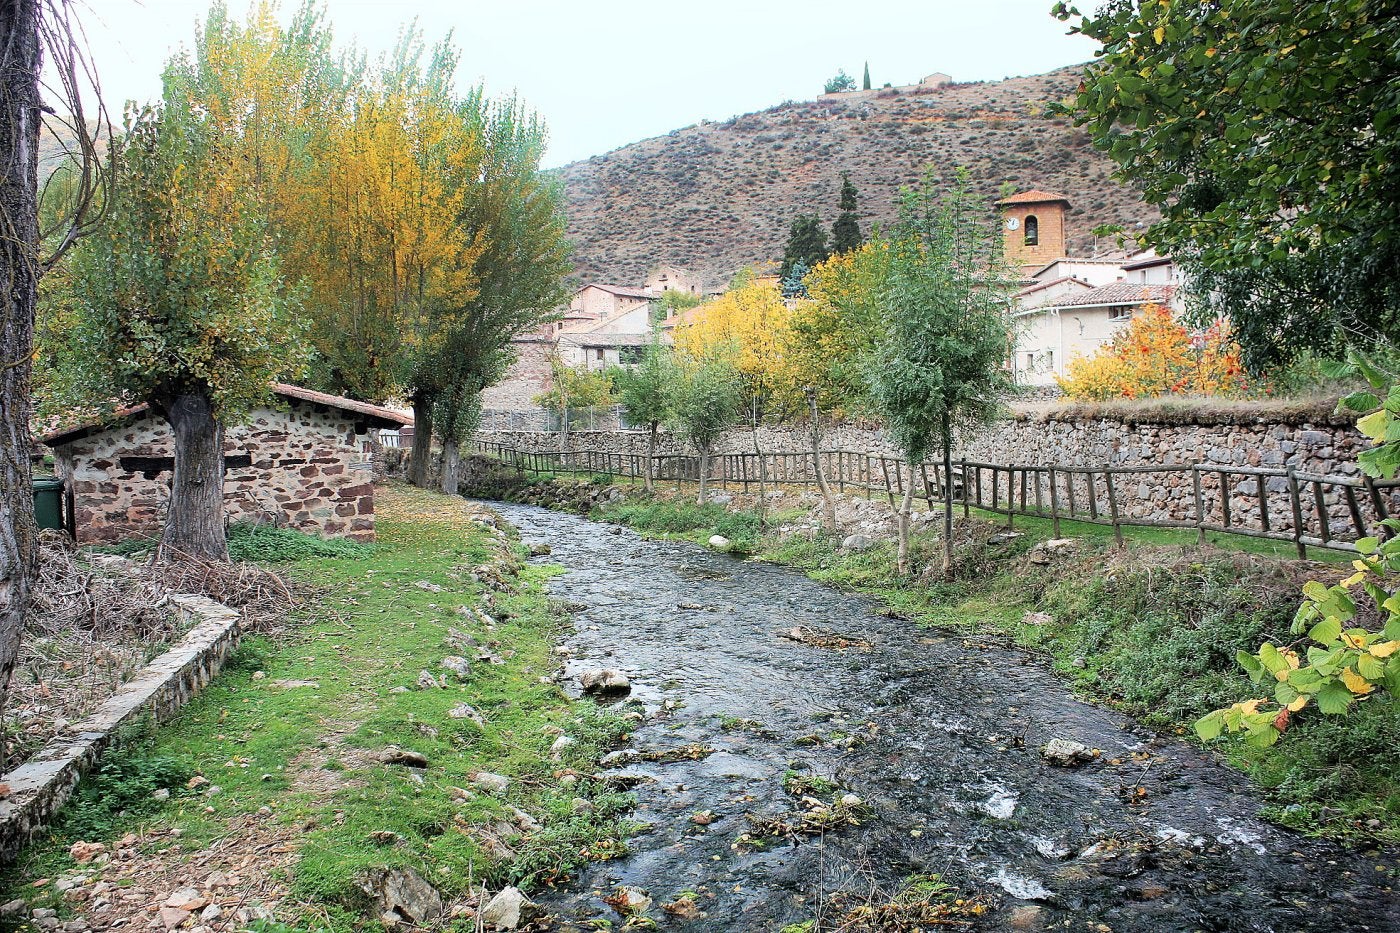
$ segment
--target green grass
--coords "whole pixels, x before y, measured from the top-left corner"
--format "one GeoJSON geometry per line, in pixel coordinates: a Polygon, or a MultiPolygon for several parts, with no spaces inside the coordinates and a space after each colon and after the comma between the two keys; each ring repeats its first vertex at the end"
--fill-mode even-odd
{"type": "Polygon", "coordinates": [[[729,552],[737,554],[753,554],[758,545],[760,525],[757,513],[726,510],[721,504],[708,503],[702,507],[692,502],[645,498],[625,502],[607,509],[605,513],[609,519],[622,522],[646,534],[681,538],[704,544],[716,533],[730,539],[729,552]]]}
{"type": "Polygon", "coordinates": [[[5,880],[0,898],[46,899],[51,891],[31,884],[73,867],[67,848],[74,840],[108,841],[146,825],[181,828],[186,850],[227,834],[233,825],[266,805],[279,826],[296,827],[299,850],[291,881],[293,896],[308,906],[299,921],[335,930],[361,929],[368,901],[356,882],[369,868],[414,867],[448,896],[463,893],[470,882],[538,887],[562,878],[584,861],[624,852],[630,798],[588,778],[567,787],[555,777],[565,769],[592,772],[592,763],[624,733],[625,720],[588,702],[571,702],[556,685],[539,680],[553,669],[552,648],[565,623],[542,589],[551,569],[514,564],[516,595],[495,594],[501,618],[494,630],[458,608],[480,606],[483,586],[473,581],[472,568],[502,555],[487,531],[467,521],[463,500],[395,486],[381,493],[375,548],[302,557],[288,572],[324,593],[303,610],[293,634],[281,640],[248,639],[217,678],[170,723],[128,743],[88,782],[49,839],[30,847],[5,880]],[[474,660],[470,676],[443,689],[414,689],[421,669],[439,673],[444,655],[475,656],[475,648],[451,643],[454,633],[466,633],[504,659],[503,666],[474,660]],[[484,825],[511,819],[506,802],[531,813],[541,827],[514,840],[512,857],[493,857],[475,832],[484,825]],[[507,775],[513,782],[503,801],[484,793],[460,799],[477,770],[507,775]],[[423,771],[378,762],[379,753],[390,744],[423,753],[431,764],[423,771]],[[560,763],[550,760],[551,726],[576,739],[560,763]],[[485,716],[485,728],[447,714],[465,702],[485,716]],[[222,789],[214,796],[184,786],[195,773],[222,789]],[[369,838],[378,831],[397,833],[399,843],[387,847],[369,838]],[[172,788],[170,801],[149,799],[154,785],[172,788]],[[593,806],[578,814],[573,801],[582,796],[593,806]]]}
{"type": "Polygon", "coordinates": [[[332,557],[366,558],[374,554],[374,545],[341,538],[328,539],[285,528],[279,528],[247,522],[239,522],[230,526],[227,536],[230,558],[237,561],[257,561],[273,563],[332,557]]]}
{"type": "MultiPolygon", "coordinates": [[[[977,520],[960,522],[953,580],[933,572],[911,581],[896,574],[893,544],[885,541],[863,552],[842,552],[831,537],[761,536],[750,550],[761,559],[792,566],[823,582],[878,598],[890,612],[920,625],[1024,647],[1042,656],[1081,696],[1123,710],[1153,728],[1195,742],[1188,726],[1207,711],[1259,694],[1234,660],[1237,650],[1254,650],[1267,636],[1285,637],[1300,598],[1301,566],[1232,547],[1242,539],[1221,535],[1229,548],[1196,549],[1194,531],[1184,536],[1154,528],[1129,533],[1126,553],[1114,548],[1111,528],[1065,521],[1060,533],[1076,538],[1077,556],[1043,567],[1027,561],[1034,544],[1052,536],[1051,522],[1017,518],[1015,525],[1023,536],[995,546],[987,540],[1000,526],[977,520]],[[1048,623],[1026,622],[1031,612],[1048,614],[1048,623]]],[[[1400,703],[1379,696],[1360,705],[1350,717],[1300,716],[1279,745],[1262,751],[1230,740],[1213,746],[1267,792],[1270,817],[1307,833],[1400,843],[1400,703]]],[[[605,518],[630,522],[640,518],[639,528],[699,529],[685,535],[700,541],[720,524],[714,510],[674,501],[633,503],[605,510],[605,518]]],[[[911,561],[915,567],[938,567],[942,543],[932,534],[914,536],[911,561]]],[[[744,527],[756,526],[756,515],[740,513],[736,521],[744,527]]],[[[1322,567],[1311,575],[1336,576],[1341,571],[1322,567]]]]}

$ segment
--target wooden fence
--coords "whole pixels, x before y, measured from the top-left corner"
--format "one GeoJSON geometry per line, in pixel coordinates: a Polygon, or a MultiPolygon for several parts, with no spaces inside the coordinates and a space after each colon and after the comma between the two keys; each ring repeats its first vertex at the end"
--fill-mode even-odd
{"type": "MultiPolygon", "coordinates": [[[[1202,544],[1208,531],[1294,543],[1299,557],[1306,557],[1308,546],[1355,552],[1358,538],[1389,536],[1385,522],[1396,510],[1400,480],[1379,481],[1364,476],[1322,475],[1297,470],[1208,463],[1132,466],[993,464],[962,459],[955,461],[952,489],[945,489],[941,470],[935,464],[920,464],[912,474],[900,458],[859,451],[825,450],[819,454],[827,481],[835,489],[885,497],[895,506],[912,478],[915,499],[936,503],[1006,515],[1013,526],[1016,515],[1051,519],[1058,537],[1063,519],[1111,526],[1120,545],[1124,526],[1195,529],[1202,544]]],[[[639,478],[645,475],[646,455],[598,450],[532,451],[475,441],[470,448],[527,472],[602,475],[639,478]]],[[[774,485],[816,485],[812,452],[717,453],[711,457],[708,480],[724,489],[736,484],[747,491],[761,482],[774,485]]],[[[699,479],[699,456],[667,454],[654,457],[655,480],[692,483],[699,479]]]]}

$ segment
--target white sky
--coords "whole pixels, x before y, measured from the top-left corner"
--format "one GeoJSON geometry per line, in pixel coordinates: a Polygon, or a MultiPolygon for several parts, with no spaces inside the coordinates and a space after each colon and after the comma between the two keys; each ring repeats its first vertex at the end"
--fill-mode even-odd
{"type": "MultiPolygon", "coordinates": [[[[700,2],[612,0],[324,0],[337,41],[352,40],[375,55],[392,45],[400,26],[416,18],[431,43],[451,30],[463,52],[459,74],[464,86],[482,79],[493,93],[516,91],[547,120],[551,142],[546,164],[553,167],[707,119],[720,120],[792,99],[812,99],[841,67],[859,82],[864,61],[869,60],[873,85],[909,84],[934,71],[948,72],[956,80],[991,80],[1036,73],[1088,60],[1096,49],[1092,40],[1066,34],[1066,27],[1048,14],[1052,0],[804,0],[707,0],[700,2]]],[[[152,100],[160,94],[159,74],[168,55],[192,40],[194,25],[208,7],[198,0],[77,0],[77,14],[83,23],[110,109],[119,118],[125,99],[152,100]]],[[[243,12],[247,0],[229,0],[230,11],[243,12]]],[[[283,14],[289,14],[296,0],[282,0],[283,14]]]]}

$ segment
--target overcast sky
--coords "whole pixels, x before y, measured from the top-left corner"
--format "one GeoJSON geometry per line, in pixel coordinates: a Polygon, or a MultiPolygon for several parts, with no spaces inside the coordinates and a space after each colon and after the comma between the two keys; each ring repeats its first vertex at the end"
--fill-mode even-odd
{"type": "MultiPolygon", "coordinates": [[[[706,119],[720,120],[792,99],[812,99],[826,80],[842,68],[858,80],[868,58],[873,85],[913,83],[932,71],[947,72],[956,80],[988,80],[1038,73],[1090,59],[1096,46],[1087,38],[1066,35],[1066,27],[1047,14],[1052,0],[886,0],[879,2],[812,0],[705,0],[685,3],[632,0],[326,0],[325,5],[338,42],[352,41],[376,54],[391,45],[400,27],[416,18],[431,42],[451,31],[463,52],[460,73],[464,86],[482,80],[493,93],[516,92],[543,115],[550,129],[549,167],[581,159],[706,119]]],[[[192,39],[194,26],[208,5],[196,0],[77,0],[107,102],[118,116],[126,99],[150,100],[160,95],[159,74],[168,55],[192,39]]],[[[245,11],[246,0],[228,0],[231,11],[245,11]]],[[[282,2],[284,16],[297,3],[282,2]]]]}

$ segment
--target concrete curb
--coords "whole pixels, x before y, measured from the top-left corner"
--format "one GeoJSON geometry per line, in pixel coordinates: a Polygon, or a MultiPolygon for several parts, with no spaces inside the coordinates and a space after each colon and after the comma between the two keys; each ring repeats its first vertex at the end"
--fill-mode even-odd
{"type": "Polygon", "coordinates": [[[169,719],[221,670],[241,637],[241,614],[213,600],[197,595],[173,595],[166,597],[183,619],[195,623],[180,643],[157,658],[84,720],[72,724],[21,766],[0,779],[10,787],[10,795],[0,802],[0,863],[10,863],[30,840],[45,830],[79,782],[112,743],[117,731],[149,711],[158,723],[169,719]]]}

